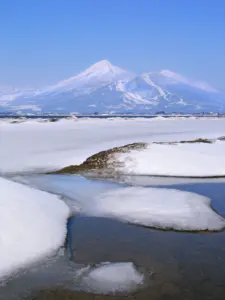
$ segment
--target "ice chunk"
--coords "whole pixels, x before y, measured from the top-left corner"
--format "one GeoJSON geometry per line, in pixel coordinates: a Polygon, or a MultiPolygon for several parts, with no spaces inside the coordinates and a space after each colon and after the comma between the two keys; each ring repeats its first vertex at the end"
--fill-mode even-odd
{"type": "Polygon", "coordinates": [[[96,293],[108,294],[111,293],[120,293],[129,292],[135,290],[136,288],[144,283],[144,275],[137,271],[132,262],[122,262],[120,263],[103,263],[95,268],[90,270],[82,279],[82,284],[90,291],[96,293]]]}
{"type": "Polygon", "coordinates": [[[69,213],[69,209],[65,203],[56,196],[27,187],[23,185],[0,178],[0,189],[1,193],[0,206],[0,276],[5,276],[19,268],[23,267],[32,262],[36,261],[55,250],[63,244],[66,233],[66,224],[69,213]]]}

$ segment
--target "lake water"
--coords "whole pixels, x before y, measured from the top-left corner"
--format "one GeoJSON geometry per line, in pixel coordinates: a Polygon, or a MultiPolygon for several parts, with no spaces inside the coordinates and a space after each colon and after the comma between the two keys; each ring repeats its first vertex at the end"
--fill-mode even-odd
{"type": "MultiPolygon", "coordinates": [[[[211,233],[191,233],[156,230],[128,224],[105,218],[89,217],[80,215],[72,217],[68,223],[68,235],[64,247],[53,257],[18,274],[0,288],[0,300],[28,299],[44,300],[57,299],[127,299],[188,300],[193,299],[206,300],[211,299],[215,300],[224,299],[225,291],[225,232],[211,233]],[[80,287],[74,275],[83,266],[98,264],[102,262],[133,262],[146,278],[146,283],[144,287],[125,295],[96,295],[80,287]]],[[[164,187],[194,192],[209,197],[212,201],[213,208],[221,215],[225,217],[225,182],[213,181],[214,182],[171,185],[164,187]]]]}

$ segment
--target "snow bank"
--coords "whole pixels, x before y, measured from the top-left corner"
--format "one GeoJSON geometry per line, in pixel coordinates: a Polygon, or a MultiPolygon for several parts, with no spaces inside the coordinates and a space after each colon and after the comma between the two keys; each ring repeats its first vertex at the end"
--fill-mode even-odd
{"type": "Polygon", "coordinates": [[[1,193],[0,206],[0,277],[5,276],[19,268],[26,266],[26,265],[39,259],[55,250],[62,245],[66,234],[66,224],[69,213],[69,209],[63,201],[59,200],[57,196],[51,195],[45,192],[40,191],[0,178],[0,189],[1,193]]]}
{"type": "Polygon", "coordinates": [[[126,262],[120,263],[103,263],[96,267],[97,268],[92,269],[84,275],[80,283],[85,286],[88,291],[95,293],[107,294],[112,293],[114,294],[119,292],[120,293],[134,291],[136,288],[144,283],[144,275],[137,271],[133,264],[134,263],[129,262],[125,263],[126,262]]]}
{"type": "Polygon", "coordinates": [[[134,187],[129,187],[122,185],[88,180],[78,176],[51,175],[30,177],[22,180],[38,188],[63,195],[71,199],[68,203],[74,211],[82,214],[112,218],[136,224],[163,229],[188,230],[192,231],[207,230],[222,230],[225,226],[225,220],[212,209],[210,199],[193,193],[170,189],[158,188],[134,187]]]}
{"type": "Polygon", "coordinates": [[[0,158],[0,173],[32,171],[57,170],[63,167],[73,164],[80,164],[90,156],[100,151],[127,144],[137,142],[148,142],[189,140],[199,138],[209,138],[225,136],[225,119],[209,120],[171,120],[167,119],[162,121],[153,119],[117,120],[91,119],[83,120],[78,121],[68,120],[61,120],[55,123],[41,123],[34,121],[30,121],[18,124],[1,124],[1,128],[0,141],[1,145],[0,158]]]}
{"type": "Polygon", "coordinates": [[[196,177],[225,176],[225,141],[218,141],[212,144],[202,143],[167,145],[151,144],[145,149],[139,150],[132,150],[127,153],[121,153],[114,156],[115,161],[119,163],[116,170],[124,174],[143,175],[171,176],[196,177]]]}

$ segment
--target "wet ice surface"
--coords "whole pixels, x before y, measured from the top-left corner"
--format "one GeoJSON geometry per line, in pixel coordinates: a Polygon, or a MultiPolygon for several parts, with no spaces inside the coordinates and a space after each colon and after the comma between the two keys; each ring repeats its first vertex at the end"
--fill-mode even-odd
{"type": "Polygon", "coordinates": [[[138,187],[131,187],[118,184],[95,180],[90,180],[79,176],[53,175],[26,177],[16,179],[32,185],[40,189],[61,195],[71,199],[71,202],[65,201],[75,214],[113,218],[122,221],[140,225],[162,229],[189,230],[197,231],[204,230],[222,230],[225,226],[225,219],[218,215],[211,207],[211,202],[209,198],[193,193],[164,188],[138,187]]]}

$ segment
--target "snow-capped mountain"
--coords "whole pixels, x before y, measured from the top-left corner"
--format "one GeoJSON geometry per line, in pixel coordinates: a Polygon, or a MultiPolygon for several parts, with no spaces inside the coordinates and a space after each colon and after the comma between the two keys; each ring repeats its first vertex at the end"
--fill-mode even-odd
{"type": "Polygon", "coordinates": [[[62,81],[55,85],[42,89],[21,91],[17,90],[9,91],[2,91],[0,88],[0,110],[58,112],[98,113],[137,112],[154,113],[162,110],[169,113],[174,112],[221,112],[225,111],[225,95],[204,82],[191,80],[173,72],[166,70],[136,75],[113,65],[105,59],[91,66],[83,72],[68,79],[62,81]]]}

